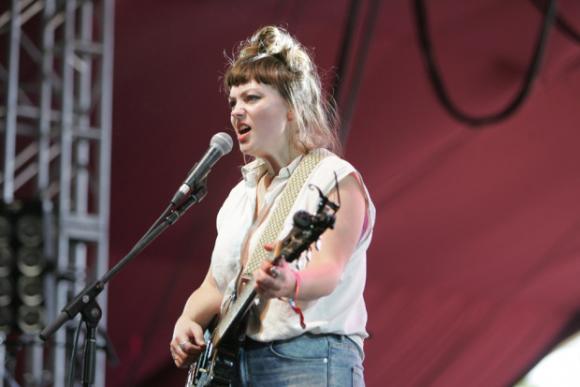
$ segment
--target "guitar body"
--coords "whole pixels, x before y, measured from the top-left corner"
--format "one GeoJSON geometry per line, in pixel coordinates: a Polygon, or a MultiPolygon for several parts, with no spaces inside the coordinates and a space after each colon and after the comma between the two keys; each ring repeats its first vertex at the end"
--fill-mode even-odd
{"type": "Polygon", "coordinates": [[[230,386],[231,381],[236,378],[239,351],[244,338],[245,324],[237,324],[237,326],[231,328],[227,335],[220,339],[218,347],[213,345],[213,330],[207,330],[204,336],[207,344],[205,350],[200,355],[196,363],[190,366],[186,387],[225,387],[230,386]]]}

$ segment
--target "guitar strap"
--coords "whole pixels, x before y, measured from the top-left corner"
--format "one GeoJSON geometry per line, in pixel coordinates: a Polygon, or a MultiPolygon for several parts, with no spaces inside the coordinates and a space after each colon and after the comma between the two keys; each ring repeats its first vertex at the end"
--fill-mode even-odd
{"type": "Polygon", "coordinates": [[[331,154],[327,149],[315,149],[305,155],[290,177],[288,182],[282,193],[277,205],[270,217],[267,225],[252,253],[243,272],[243,277],[250,278],[255,270],[260,267],[261,263],[268,258],[272,258],[273,252],[266,251],[263,247],[266,244],[271,244],[275,242],[289,213],[295,202],[299,193],[313,170],[323,159],[331,154]]]}

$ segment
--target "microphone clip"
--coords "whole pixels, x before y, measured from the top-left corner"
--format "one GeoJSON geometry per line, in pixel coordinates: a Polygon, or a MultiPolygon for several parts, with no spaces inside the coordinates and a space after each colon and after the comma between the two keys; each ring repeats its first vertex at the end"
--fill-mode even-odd
{"type": "Polygon", "coordinates": [[[170,207],[171,209],[169,214],[167,214],[166,220],[169,224],[173,224],[182,214],[186,210],[194,204],[201,202],[206,196],[208,191],[207,188],[207,178],[205,178],[193,187],[186,196],[183,196],[181,200],[176,202],[172,201],[170,207]]]}

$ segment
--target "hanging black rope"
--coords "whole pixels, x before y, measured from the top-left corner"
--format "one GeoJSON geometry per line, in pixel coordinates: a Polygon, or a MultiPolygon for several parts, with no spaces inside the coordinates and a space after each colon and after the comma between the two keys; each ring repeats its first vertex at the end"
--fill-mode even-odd
{"type": "Polygon", "coordinates": [[[351,2],[348,13],[348,18],[343,32],[341,49],[340,50],[337,61],[337,67],[331,88],[332,94],[332,98],[330,99],[333,104],[337,104],[341,99],[342,86],[345,79],[348,64],[348,60],[350,57],[353,46],[353,39],[355,32],[356,24],[363,2],[359,0],[351,0],[351,2]]]}
{"type": "Polygon", "coordinates": [[[354,66],[349,89],[345,92],[345,86],[344,82],[346,78],[346,66],[352,53],[353,44],[352,39],[353,39],[357,16],[360,12],[360,5],[361,1],[352,0],[350,10],[350,15],[343,39],[343,44],[339,61],[339,71],[335,80],[333,89],[335,98],[330,99],[340,104],[341,120],[341,124],[339,132],[340,139],[343,145],[346,143],[350,129],[350,125],[355,108],[365,66],[371,41],[374,35],[374,30],[378,17],[381,0],[371,0],[363,22],[363,29],[361,33],[361,42],[355,55],[354,66]]]}
{"type": "Polygon", "coordinates": [[[534,54],[527,70],[521,87],[515,98],[503,109],[496,113],[484,116],[476,117],[468,114],[459,109],[451,99],[448,93],[441,77],[440,72],[434,60],[432,47],[428,32],[429,30],[424,0],[415,0],[415,12],[417,28],[420,44],[431,82],[440,101],[444,107],[452,116],[458,120],[474,127],[495,123],[505,119],[515,112],[521,105],[529,93],[534,80],[539,70],[541,61],[546,44],[550,27],[554,20],[556,12],[556,0],[550,0],[545,11],[541,30],[536,43],[534,54]]]}
{"type": "Polygon", "coordinates": [[[357,58],[355,68],[353,74],[349,92],[347,96],[342,110],[343,114],[342,123],[340,132],[342,143],[345,144],[350,130],[352,118],[354,113],[359,92],[362,82],[363,75],[367,60],[371,42],[374,36],[374,31],[379,14],[379,10],[381,2],[380,0],[371,0],[364,26],[361,45],[355,58],[357,58]]]}
{"type": "MultiPolygon", "coordinates": [[[[573,28],[560,14],[560,12],[556,12],[556,24],[559,29],[570,38],[576,42],[580,43],[580,33],[573,28]]],[[[545,11],[542,7],[542,2],[539,0],[531,0],[532,4],[542,13],[545,11]]]]}

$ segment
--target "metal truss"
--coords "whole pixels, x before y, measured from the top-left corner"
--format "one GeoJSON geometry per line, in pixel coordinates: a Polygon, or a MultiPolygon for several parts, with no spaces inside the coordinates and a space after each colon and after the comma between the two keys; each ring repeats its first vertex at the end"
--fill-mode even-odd
{"type": "MultiPolygon", "coordinates": [[[[50,323],[73,296],[90,281],[103,275],[108,268],[110,176],[114,0],[11,0],[0,6],[0,49],[9,54],[0,56],[0,132],[3,139],[1,155],[0,187],[3,201],[9,202],[36,194],[42,200],[44,214],[45,252],[52,265],[45,279],[45,322],[50,323]]],[[[64,386],[69,365],[73,337],[72,332],[78,320],[60,329],[49,343],[43,343],[34,335],[20,337],[26,364],[16,368],[25,370],[18,378],[24,385],[35,386],[47,385],[64,386]]],[[[97,357],[95,386],[105,386],[105,350],[99,350],[97,357]]],[[[98,300],[104,312],[100,331],[105,332],[107,295],[104,291],[98,300]]],[[[3,362],[0,366],[0,376],[9,377],[3,362]]],[[[6,357],[5,345],[0,345],[0,360],[6,357]]],[[[108,345],[101,336],[97,345],[102,349],[108,345]]]]}

